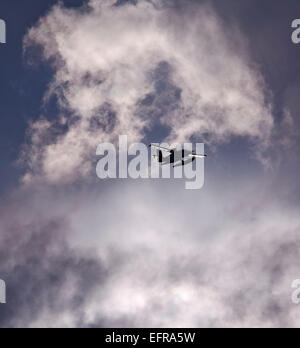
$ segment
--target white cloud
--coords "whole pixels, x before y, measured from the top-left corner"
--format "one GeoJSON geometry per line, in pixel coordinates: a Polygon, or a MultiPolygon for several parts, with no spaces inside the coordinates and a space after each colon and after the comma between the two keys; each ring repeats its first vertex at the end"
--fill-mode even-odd
{"type": "MultiPolygon", "coordinates": [[[[55,68],[55,75],[46,97],[54,95],[58,97],[63,116],[59,116],[59,123],[69,123],[68,131],[52,139],[52,142],[35,141],[27,148],[25,160],[30,164],[24,180],[29,183],[33,176],[39,175],[51,183],[71,182],[86,175],[92,168],[91,159],[99,142],[115,140],[116,135],[127,134],[131,141],[141,140],[156,122],[169,126],[171,131],[168,140],[182,142],[194,137],[217,144],[228,140],[233,136],[245,136],[265,147],[269,142],[273,126],[270,106],[265,101],[266,88],[259,72],[251,65],[240,39],[239,34],[226,28],[212,10],[203,5],[189,8],[182,14],[173,9],[162,6],[158,9],[148,2],[140,0],[137,6],[128,5],[120,7],[112,6],[113,1],[92,0],[89,4],[89,9],[68,9],[57,5],[27,33],[24,44],[26,48],[36,44],[42,46],[44,58],[50,60],[55,68]],[[141,107],[141,101],[151,94],[154,99],[161,97],[160,102],[141,107]],[[160,80],[158,67],[164,61],[169,71],[160,80]],[[170,87],[177,88],[178,94],[170,100],[170,87]],[[160,119],[154,119],[155,111],[160,119]]],[[[40,127],[45,125],[45,121],[39,121],[31,127],[32,138],[38,137],[40,127]]]]}

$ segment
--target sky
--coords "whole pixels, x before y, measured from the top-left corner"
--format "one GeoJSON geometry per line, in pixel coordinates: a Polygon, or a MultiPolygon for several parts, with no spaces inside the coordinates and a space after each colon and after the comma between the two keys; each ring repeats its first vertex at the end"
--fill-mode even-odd
{"type": "Polygon", "coordinates": [[[292,21],[300,16],[299,1],[243,0],[117,0],[19,1],[3,0],[0,5],[0,16],[7,24],[7,44],[0,44],[0,166],[1,170],[0,237],[0,278],[7,284],[7,303],[0,306],[0,327],[196,327],[299,327],[300,307],[291,302],[293,280],[300,278],[299,157],[299,134],[300,46],[291,43],[292,21]],[[205,184],[201,190],[186,190],[181,180],[101,180],[96,176],[97,144],[105,142],[117,143],[118,135],[127,135],[130,142],[204,143],[208,156],[205,160],[205,184]]]}

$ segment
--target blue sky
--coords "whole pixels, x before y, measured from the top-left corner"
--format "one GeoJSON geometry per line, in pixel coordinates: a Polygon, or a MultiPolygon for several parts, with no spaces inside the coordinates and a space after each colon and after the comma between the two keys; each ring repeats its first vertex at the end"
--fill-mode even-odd
{"type": "MultiPolygon", "coordinates": [[[[28,120],[37,118],[41,110],[42,98],[51,77],[51,69],[45,65],[39,65],[34,68],[28,66],[23,54],[23,38],[29,28],[36,23],[39,18],[47,13],[47,12],[56,1],[41,1],[31,0],[29,1],[3,1],[0,5],[1,18],[5,19],[7,26],[7,44],[0,47],[1,79],[0,83],[1,99],[1,161],[2,175],[1,190],[5,190],[8,185],[16,185],[18,179],[19,169],[13,164],[17,160],[21,145],[24,141],[24,135],[28,120]]],[[[78,6],[82,4],[82,1],[74,0],[64,2],[66,6],[78,6]]]]}

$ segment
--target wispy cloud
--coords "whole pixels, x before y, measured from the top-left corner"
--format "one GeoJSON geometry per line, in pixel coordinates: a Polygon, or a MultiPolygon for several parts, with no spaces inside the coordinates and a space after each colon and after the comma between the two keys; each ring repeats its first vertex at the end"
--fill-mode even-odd
{"type": "Polygon", "coordinates": [[[92,326],[113,327],[295,327],[299,321],[299,308],[291,303],[291,282],[298,278],[299,236],[300,223],[297,212],[289,207],[283,208],[269,201],[267,193],[261,187],[261,196],[250,194],[250,188],[228,193],[226,207],[219,197],[219,192],[211,189],[205,196],[186,195],[186,191],[174,190],[173,186],[163,188],[158,185],[141,186],[137,191],[131,184],[123,188],[124,195],[120,196],[120,190],[117,186],[100,195],[92,191],[67,193],[37,194],[35,199],[19,198],[19,205],[7,206],[6,211],[1,213],[1,273],[8,285],[8,304],[1,310],[0,321],[2,327],[88,327],[92,326]],[[9,214],[16,211],[13,222],[9,214]],[[246,195],[248,204],[244,204],[246,195]]]}
{"type": "Polygon", "coordinates": [[[84,177],[92,169],[90,156],[94,154],[97,143],[101,141],[114,141],[118,134],[127,134],[131,141],[140,140],[156,125],[166,125],[169,130],[168,141],[184,142],[193,137],[216,144],[228,141],[235,136],[245,137],[265,148],[269,143],[273,127],[271,107],[266,101],[267,89],[258,70],[249,60],[239,32],[225,27],[211,8],[205,5],[187,5],[183,11],[177,11],[166,2],[157,2],[155,7],[151,2],[141,0],[135,5],[113,6],[114,1],[90,1],[88,6],[81,9],[67,9],[60,5],[56,6],[34,27],[30,29],[24,41],[25,49],[35,44],[42,48],[42,58],[50,61],[55,69],[55,75],[47,94],[48,98],[55,95],[58,99],[62,115],[55,121],[62,125],[68,125],[68,130],[46,143],[40,135],[41,128],[45,137],[48,129],[51,133],[52,125],[40,120],[31,126],[31,147],[27,148],[26,155],[28,170],[24,180],[29,182],[33,176],[41,175],[48,181],[54,183],[72,181],[79,177],[84,177]]]}

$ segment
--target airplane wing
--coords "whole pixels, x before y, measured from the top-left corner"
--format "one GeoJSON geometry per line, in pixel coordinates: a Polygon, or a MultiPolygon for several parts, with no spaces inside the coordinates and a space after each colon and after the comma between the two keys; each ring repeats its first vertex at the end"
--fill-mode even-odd
{"type": "Polygon", "coordinates": [[[183,160],[182,160],[178,163],[173,166],[173,168],[174,168],[186,165],[193,162],[193,158],[189,158],[191,159],[183,160]]]}
{"type": "Polygon", "coordinates": [[[149,144],[151,145],[149,146],[160,150],[163,151],[170,153],[171,153],[175,150],[172,150],[159,146],[153,144],[149,144]]]}
{"type": "Polygon", "coordinates": [[[193,154],[189,154],[188,157],[197,158],[205,158],[208,156],[206,155],[201,155],[193,154]]]}

